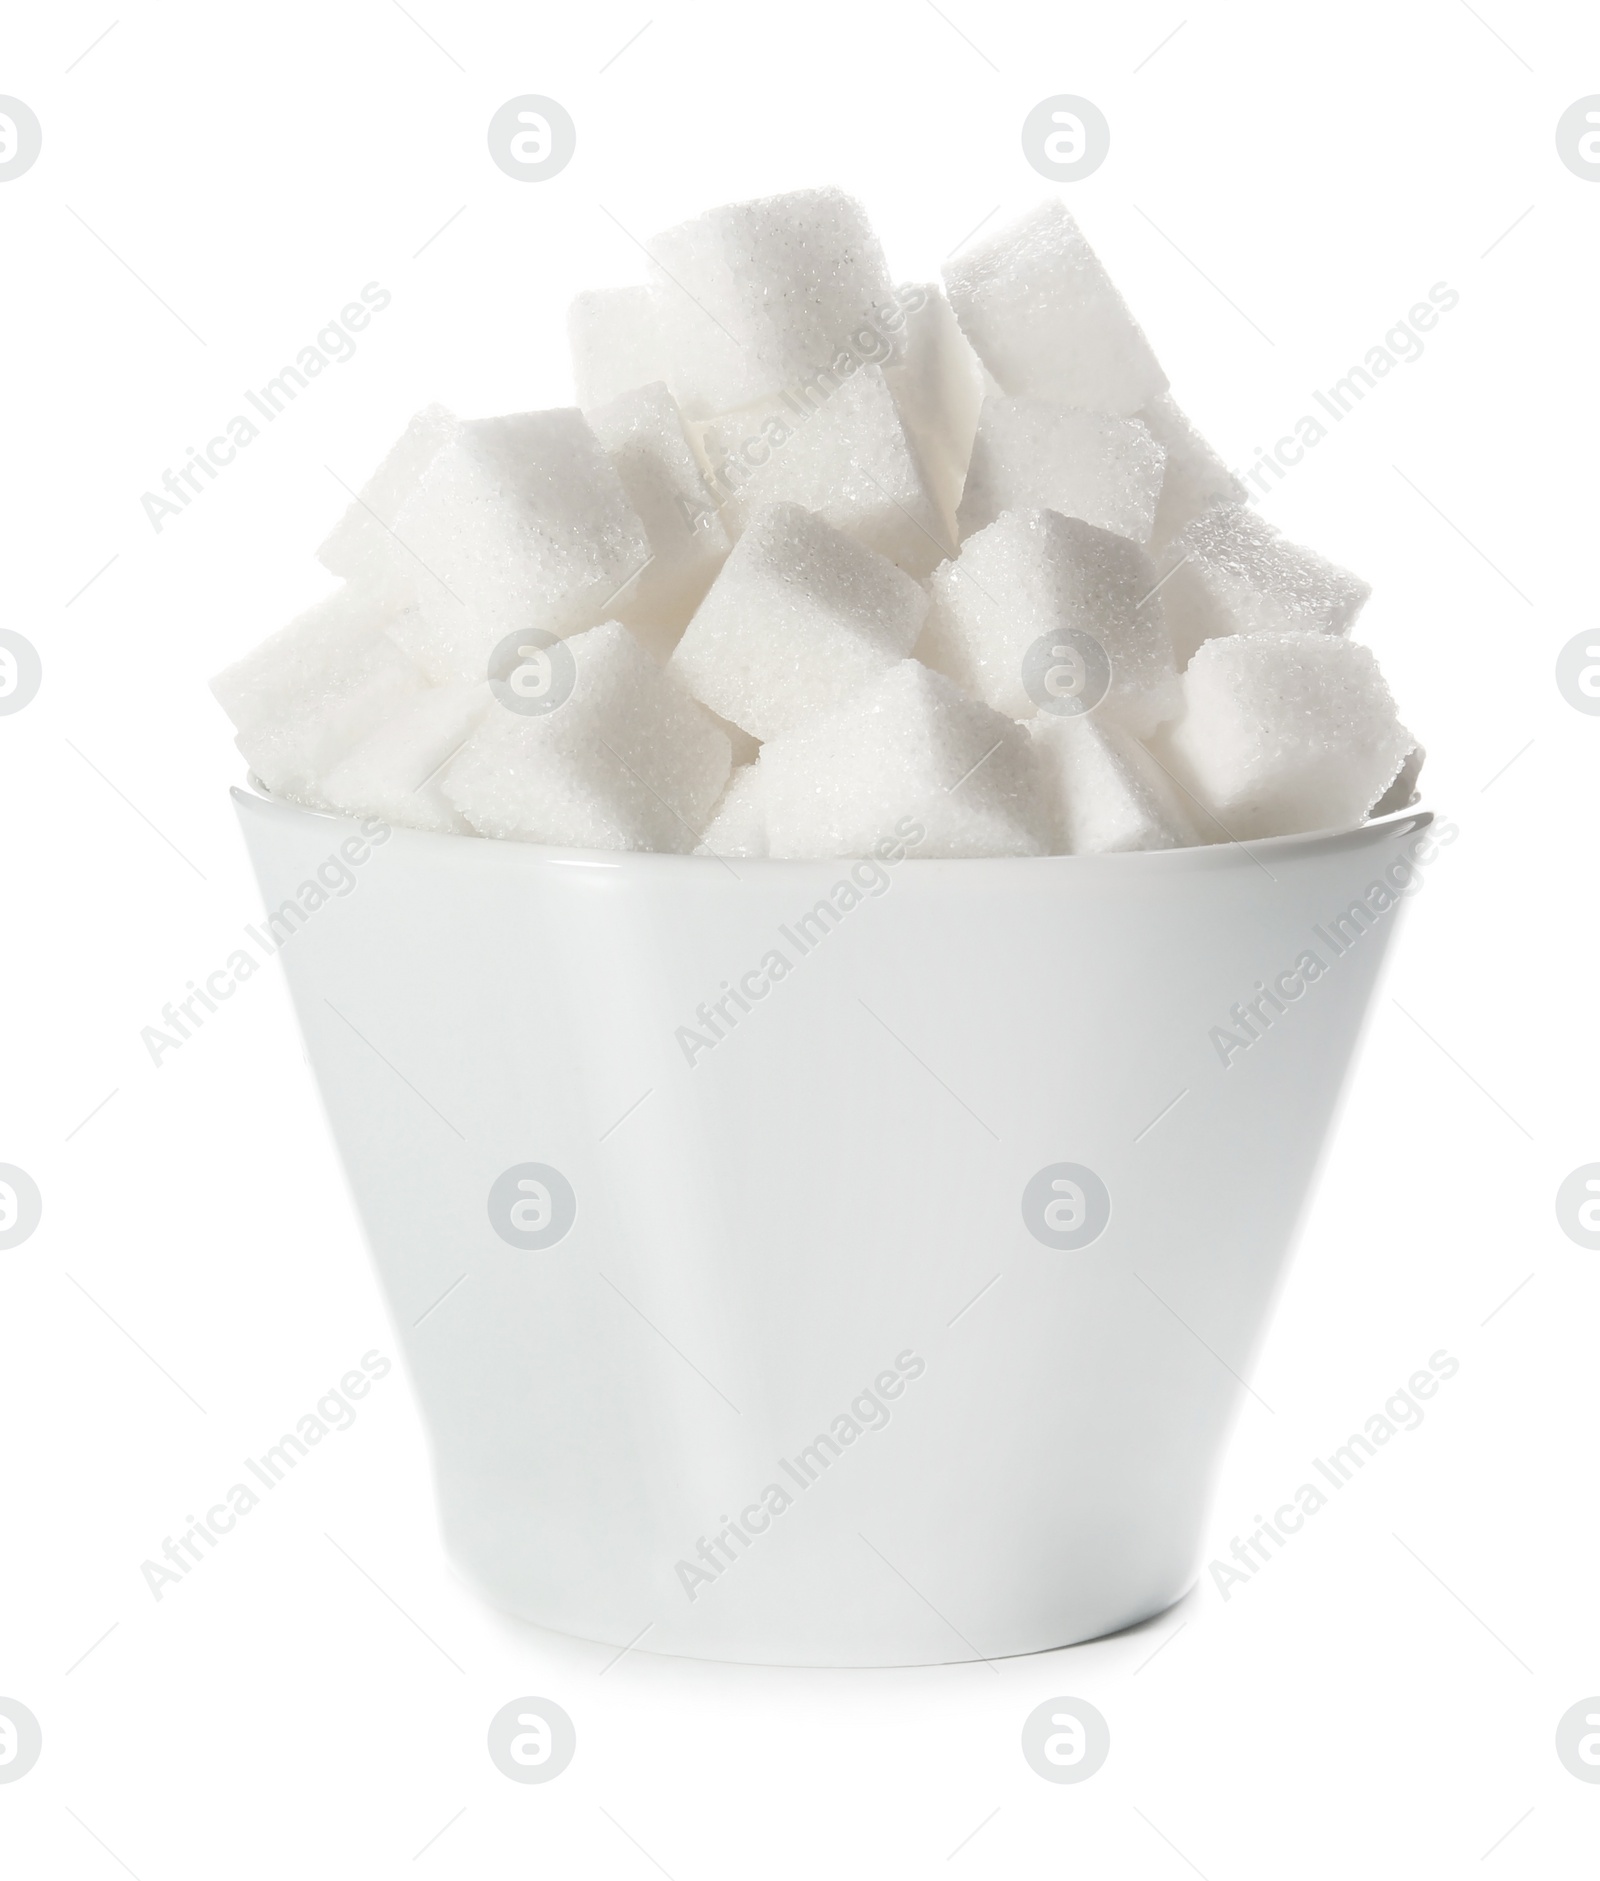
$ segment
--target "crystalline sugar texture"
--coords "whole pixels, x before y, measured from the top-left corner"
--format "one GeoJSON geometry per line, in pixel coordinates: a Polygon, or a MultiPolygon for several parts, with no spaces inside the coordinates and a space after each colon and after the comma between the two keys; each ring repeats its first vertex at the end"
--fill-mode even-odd
{"type": "Polygon", "coordinates": [[[760,740],[700,701],[704,712],[729,740],[733,768],[738,769],[754,763],[760,754],[760,740]]]}
{"type": "Polygon", "coordinates": [[[630,390],[589,413],[589,423],[620,476],[623,489],[647,532],[651,558],[643,573],[616,597],[611,611],[652,651],[665,658],[704,595],[730,546],[728,534],[689,442],[675,404],[663,383],[630,390]]]}
{"type": "Polygon", "coordinates": [[[1017,719],[1075,709],[1041,684],[1051,662],[1035,657],[1046,638],[1075,630],[1089,635],[1104,651],[1110,670],[1109,690],[1078,702],[1143,736],[1179,710],[1178,676],[1150,557],[1129,539],[1046,509],[1005,513],[964,543],[959,560],[944,564],[933,576],[934,608],[917,654],[972,694],[1017,719]]]}
{"type": "Polygon", "coordinates": [[[236,744],[257,776],[272,792],[320,807],[319,779],[414,693],[421,682],[418,670],[386,634],[387,611],[363,591],[347,585],[314,605],[212,681],[212,690],[237,728],[236,744]]]}
{"type": "Polygon", "coordinates": [[[651,553],[644,526],[626,496],[618,473],[578,410],[562,409],[467,422],[433,459],[396,521],[396,532],[420,564],[415,590],[423,629],[416,650],[438,684],[483,678],[489,653],[511,631],[532,627],[562,636],[599,622],[616,591],[642,568],[651,553]]]}
{"type": "Polygon", "coordinates": [[[1005,394],[1046,398],[1071,406],[1131,416],[1149,404],[1168,384],[1148,343],[1070,214],[1057,201],[1049,201],[997,232],[980,239],[943,270],[950,303],[976,352],[1005,394]]]}
{"type": "Polygon", "coordinates": [[[903,359],[885,369],[885,377],[947,524],[954,524],[983,396],[983,372],[942,290],[935,284],[915,284],[897,289],[905,318],[903,359]]]}
{"type": "Polygon", "coordinates": [[[1210,640],[1195,654],[1183,676],[1184,714],[1162,737],[1162,755],[1230,838],[1251,838],[1359,824],[1390,784],[1415,741],[1398,721],[1392,699],[1370,649],[1328,633],[1265,632],[1210,640]]]}
{"type": "Polygon", "coordinates": [[[1409,808],[1417,799],[1419,794],[1418,785],[1426,754],[1423,746],[1417,745],[1410,751],[1389,787],[1374,805],[1371,814],[1375,817],[1384,816],[1409,808]]]}
{"type": "Polygon", "coordinates": [[[747,764],[735,770],[696,851],[728,858],[754,858],[767,856],[764,780],[758,764],[747,764]]]}
{"type": "Polygon", "coordinates": [[[1163,480],[1165,452],[1142,421],[1062,406],[1032,398],[988,399],[982,407],[959,511],[959,529],[963,540],[1007,510],[1043,508],[1079,518],[1144,544],[1149,539],[1163,480]]]}
{"type": "Polygon", "coordinates": [[[837,706],[904,659],[916,641],[928,608],[927,592],[895,565],[803,508],[786,503],[756,512],[681,639],[670,668],[696,698],[761,740],[776,737],[837,706]]]}
{"type": "Polygon", "coordinates": [[[1166,452],[1163,483],[1151,533],[1152,545],[1163,545],[1194,520],[1218,505],[1238,506],[1246,502],[1249,493],[1167,393],[1162,393],[1138,414],[1166,452]]]}
{"type": "Polygon", "coordinates": [[[409,603],[418,566],[397,540],[392,530],[400,510],[416,488],[431,459],[460,431],[459,421],[443,407],[434,403],[417,413],[317,552],[320,561],[334,574],[356,581],[382,602],[399,607],[409,603]]]}
{"type": "Polygon", "coordinates": [[[914,660],[905,660],[840,709],[764,746],[761,761],[766,791],[769,852],[774,857],[866,856],[881,842],[901,840],[915,856],[1016,856],[1049,853],[1051,822],[1026,731],[914,660]]]}
{"type": "Polygon", "coordinates": [[[1162,596],[1180,667],[1206,640],[1229,635],[1302,631],[1344,634],[1371,592],[1368,584],[1310,549],[1287,540],[1248,508],[1225,507],[1209,511],[1189,524],[1156,557],[1162,596]]]}
{"type": "Polygon", "coordinates": [[[480,834],[538,843],[609,849],[691,852],[729,778],[729,742],[673,677],[643,650],[620,623],[608,622],[569,640],[577,675],[569,698],[548,713],[524,716],[495,701],[485,722],[442,776],[443,794],[480,834]]]}
{"type": "Polygon", "coordinates": [[[470,827],[443,795],[438,776],[483,720],[492,705],[488,682],[481,681],[444,688],[423,689],[397,710],[326,776],[321,791],[330,805],[352,816],[376,816],[391,824],[438,832],[470,833],[470,827]]]}
{"type": "Polygon", "coordinates": [[[647,245],[661,297],[664,333],[673,359],[668,381],[688,417],[705,418],[756,402],[829,367],[856,339],[855,356],[878,359],[898,351],[882,324],[882,309],[893,304],[893,290],[881,248],[859,204],[835,188],[821,188],[722,206],[655,236],[647,245]]]}
{"type": "Polygon", "coordinates": [[[587,413],[630,389],[668,379],[671,364],[663,338],[660,299],[656,289],[648,283],[580,292],[569,306],[568,330],[577,405],[587,413]]]}
{"type": "Polygon", "coordinates": [[[706,420],[685,420],[686,429],[719,504],[724,504],[731,534],[743,526],[743,507],[738,499],[752,477],[770,461],[773,450],[785,444],[812,407],[789,395],[769,397],[744,408],[706,420]]]}
{"type": "MultiPolygon", "coordinates": [[[[714,460],[713,474],[734,487],[725,511],[737,531],[758,506],[788,501],[811,509],[916,577],[924,576],[953,549],[939,506],[880,368],[868,365],[847,378],[816,407],[790,411],[781,431],[767,429],[756,435],[770,442],[759,467],[741,483],[741,466],[751,461],[748,448],[714,460]]],[[[705,444],[712,452],[722,450],[732,424],[707,429],[705,444]]]]}
{"type": "Polygon", "coordinates": [[[1044,788],[1054,816],[1058,854],[1117,853],[1192,845],[1198,839],[1180,796],[1147,751],[1127,732],[1096,717],[1061,718],[1041,715],[1029,723],[1044,788]]]}

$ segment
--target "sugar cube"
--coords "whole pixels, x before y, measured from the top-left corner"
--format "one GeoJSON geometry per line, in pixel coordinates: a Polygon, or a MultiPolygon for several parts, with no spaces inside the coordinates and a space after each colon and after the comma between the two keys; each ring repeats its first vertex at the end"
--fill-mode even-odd
{"type": "Polygon", "coordinates": [[[1195,428],[1168,393],[1161,393],[1137,414],[1166,452],[1163,481],[1151,534],[1152,545],[1164,545],[1192,520],[1220,505],[1238,506],[1247,501],[1248,490],[1195,428]]]}
{"type": "Polygon", "coordinates": [[[1416,744],[1404,759],[1392,782],[1375,804],[1370,814],[1374,817],[1386,816],[1408,808],[1419,800],[1419,781],[1426,754],[1422,746],[1416,744]]]}
{"type": "Polygon", "coordinates": [[[662,337],[660,296],[650,284],[632,284],[620,287],[579,292],[569,307],[568,330],[577,405],[586,413],[639,386],[669,379],[672,364],[662,337]]]}
{"type": "Polygon", "coordinates": [[[756,512],[685,632],[669,665],[694,697],[758,738],[767,741],[836,706],[904,658],[915,644],[928,608],[927,592],[894,564],[797,504],[776,504],[756,512]]]}
{"type": "Polygon", "coordinates": [[[1359,824],[1392,780],[1415,741],[1398,721],[1392,698],[1369,648],[1320,632],[1262,632],[1209,640],[1194,654],[1182,678],[1184,714],[1160,736],[1155,750],[1231,838],[1252,838],[1359,824]]]}
{"type": "Polygon", "coordinates": [[[1046,795],[1054,813],[1058,854],[1118,853],[1183,846],[1199,840],[1180,793],[1141,744],[1124,729],[1095,717],[1057,717],[1041,714],[1029,723],[1046,795]]]}
{"type": "Polygon", "coordinates": [[[755,473],[770,461],[774,449],[781,449],[810,414],[812,406],[792,393],[762,399],[748,406],[705,420],[685,420],[685,427],[722,514],[728,518],[729,532],[736,535],[743,524],[743,511],[736,499],[755,473]]]}
{"type": "Polygon", "coordinates": [[[729,742],[669,672],[640,647],[621,623],[608,622],[567,639],[575,670],[570,694],[550,710],[524,714],[497,703],[440,780],[444,796],[480,834],[529,842],[604,849],[649,849],[680,853],[692,851],[729,777],[729,742]]]}
{"type": "Polygon", "coordinates": [[[1033,397],[985,399],[980,415],[959,510],[959,531],[962,539],[987,526],[1004,510],[1044,508],[1075,517],[1143,544],[1149,539],[1163,478],[1165,451],[1142,421],[1067,407],[1033,397]]]}
{"type": "Polygon", "coordinates": [[[905,318],[903,359],[883,370],[908,434],[927,475],[949,535],[957,512],[983,396],[983,372],[943,292],[935,283],[904,285],[896,291],[905,318]]]}
{"type": "Polygon", "coordinates": [[[361,589],[347,584],[312,606],[211,682],[212,690],[236,727],[237,746],[263,784],[276,794],[320,807],[319,781],[330,768],[415,693],[422,679],[416,666],[387,635],[388,609],[361,589]]]}
{"type": "Polygon", "coordinates": [[[764,780],[758,763],[750,763],[735,769],[706,829],[696,852],[728,858],[764,858],[768,853],[765,816],[764,780]]]}
{"type": "Polygon", "coordinates": [[[835,188],[823,188],[725,205],[659,234],[647,244],[662,311],[662,329],[673,360],[667,380],[689,418],[713,417],[800,384],[847,353],[874,358],[895,355],[898,345],[883,332],[882,309],[893,304],[893,291],[881,248],[859,204],[835,188]],[[852,351],[852,335],[866,339],[852,351]]]}
{"type": "Polygon", "coordinates": [[[578,410],[560,409],[467,422],[435,456],[397,518],[396,531],[423,566],[415,587],[421,622],[414,648],[436,683],[481,679],[490,650],[511,631],[531,626],[562,636],[598,623],[618,589],[641,570],[651,555],[647,535],[599,441],[578,410]]]}
{"type": "Polygon", "coordinates": [[[416,488],[429,463],[459,429],[459,421],[441,405],[432,404],[417,413],[316,553],[329,572],[356,581],[381,602],[399,607],[408,604],[420,566],[393,531],[399,511],[416,488]]]}
{"type": "Polygon", "coordinates": [[[1040,397],[1076,407],[1127,416],[1144,409],[1168,383],[1148,343],[1075,221],[1059,201],[1050,200],[972,245],[943,271],[951,306],[978,355],[1006,394],[1040,397]]]}
{"type": "MultiPolygon", "coordinates": [[[[916,577],[925,576],[954,546],[925,472],[904,425],[882,370],[871,364],[857,368],[815,409],[794,400],[787,423],[760,435],[771,442],[759,468],[739,484],[737,466],[750,462],[750,450],[732,453],[719,474],[737,485],[724,510],[736,532],[758,506],[786,501],[811,509],[916,577]]],[[[717,449],[725,433],[719,429],[706,432],[706,445],[717,449]]]]}
{"type": "Polygon", "coordinates": [[[759,740],[700,701],[704,713],[729,740],[732,766],[738,769],[754,763],[759,756],[761,746],[759,740]]]}
{"type": "Polygon", "coordinates": [[[448,687],[420,689],[329,772],[322,784],[322,794],[331,806],[352,816],[376,816],[398,826],[445,833],[470,833],[470,826],[443,795],[438,776],[483,721],[491,706],[491,692],[486,680],[448,687]]]}
{"type": "Polygon", "coordinates": [[[931,580],[934,604],[918,655],[971,693],[1014,718],[1094,712],[1143,736],[1179,710],[1178,678],[1150,557],[1125,537],[1049,510],[1008,511],[964,543],[958,560],[941,565],[931,580]]]}
{"type": "Polygon", "coordinates": [[[644,571],[615,597],[611,613],[631,627],[644,645],[664,660],[698,605],[730,548],[729,536],[691,447],[677,408],[663,383],[632,389],[588,413],[590,426],[619,474],[624,492],[645,527],[651,554],[644,571]]]}
{"type": "Polygon", "coordinates": [[[1180,668],[1209,639],[1233,635],[1306,631],[1345,634],[1370,593],[1369,584],[1309,549],[1286,539],[1252,510],[1241,506],[1210,509],[1186,525],[1156,557],[1162,596],[1180,668]]]}
{"type": "Polygon", "coordinates": [[[762,748],[769,853],[775,857],[864,856],[897,836],[917,856],[1048,854],[1053,833],[1028,733],[912,658],[896,665],[834,713],[814,719],[762,748]]]}

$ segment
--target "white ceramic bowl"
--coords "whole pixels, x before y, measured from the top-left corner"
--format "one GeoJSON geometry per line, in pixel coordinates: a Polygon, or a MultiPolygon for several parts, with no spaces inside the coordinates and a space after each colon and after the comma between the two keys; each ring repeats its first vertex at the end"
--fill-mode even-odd
{"type": "Polygon", "coordinates": [[[312,1060],[430,1431],[447,1544],[460,1567],[496,1606],[589,1640],[717,1659],[812,1665],[922,1664],[1039,1651],[1119,1629],[1162,1610],[1191,1586],[1211,1482],[1323,1144],[1428,813],[1411,811],[1347,832],[1130,856],[850,864],[568,851],[394,829],[375,844],[351,823],[236,791],[239,814],[269,911],[300,898],[283,957],[312,1060]],[[1255,1037],[1230,1009],[1256,999],[1255,1037]]]}

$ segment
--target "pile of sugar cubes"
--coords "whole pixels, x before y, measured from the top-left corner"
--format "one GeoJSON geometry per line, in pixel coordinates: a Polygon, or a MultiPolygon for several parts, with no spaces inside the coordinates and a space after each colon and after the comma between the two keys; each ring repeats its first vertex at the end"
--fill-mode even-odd
{"type": "Polygon", "coordinates": [[[580,294],[569,313],[577,406],[467,421],[434,406],[418,414],[318,552],[341,586],[213,682],[253,773],[277,797],[423,830],[590,848],[787,858],[865,855],[907,816],[923,828],[917,856],[1020,856],[1144,850],[1342,827],[1413,802],[1421,751],[1403,727],[1371,652],[1347,637],[1367,584],[1269,527],[1173,401],[1151,348],[1069,213],[1053,200],[964,250],[936,284],[895,285],[860,205],[831,187],[721,207],[654,238],[648,283],[580,294]]]}

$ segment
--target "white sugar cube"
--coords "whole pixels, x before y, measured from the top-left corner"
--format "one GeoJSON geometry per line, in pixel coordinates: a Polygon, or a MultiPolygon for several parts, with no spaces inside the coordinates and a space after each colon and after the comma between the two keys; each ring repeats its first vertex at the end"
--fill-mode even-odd
{"type": "Polygon", "coordinates": [[[1374,817],[1385,816],[1408,808],[1419,799],[1419,779],[1426,755],[1424,748],[1418,744],[1408,753],[1394,779],[1373,807],[1370,814],[1374,817]]]}
{"type": "Polygon", "coordinates": [[[735,769],[705,831],[697,852],[728,858],[764,858],[768,853],[766,830],[764,781],[759,765],[752,763],[735,769]]]}
{"type": "Polygon", "coordinates": [[[959,531],[963,540],[1007,510],[1043,508],[1078,518],[1142,543],[1149,540],[1163,479],[1165,451],[1143,422],[1030,398],[985,399],[980,415],[959,512],[959,531]]]}
{"type": "Polygon", "coordinates": [[[1151,535],[1152,545],[1164,545],[1193,520],[1220,505],[1236,506],[1247,502],[1248,490],[1201,435],[1168,393],[1162,393],[1138,414],[1166,452],[1163,481],[1151,535]]]}
{"type": "Polygon", "coordinates": [[[319,782],[326,772],[414,694],[422,680],[416,666],[387,635],[388,610],[362,590],[346,585],[312,606],[211,682],[212,690],[236,727],[238,747],[259,779],[276,794],[320,806],[319,782]]]}
{"type": "Polygon", "coordinates": [[[700,701],[703,711],[729,740],[732,765],[737,769],[753,764],[759,756],[761,746],[759,740],[700,701]]]}
{"type": "Polygon", "coordinates": [[[905,319],[903,358],[884,372],[909,436],[925,470],[947,525],[954,524],[983,395],[983,372],[942,290],[936,284],[913,284],[896,290],[905,319]]]}
{"type": "Polygon", "coordinates": [[[1287,540],[1249,508],[1225,507],[1210,510],[1187,525],[1156,557],[1162,596],[1180,667],[1206,640],[1230,635],[1306,631],[1345,634],[1371,591],[1367,583],[1308,548],[1287,540]]]}
{"type": "Polygon", "coordinates": [[[599,622],[615,594],[650,558],[649,540],[613,466],[579,411],[560,409],[467,422],[435,456],[397,518],[396,531],[421,564],[415,588],[422,629],[417,648],[436,684],[480,679],[494,645],[514,630],[533,627],[563,636],[599,622]]]}
{"type": "Polygon", "coordinates": [[[671,362],[662,335],[661,307],[656,289],[648,283],[579,292],[568,311],[568,330],[577,405],[587,413],[630,389],[668,379],[671,362]]]}
{"type": "Polygon", "coordinates": [[[899,840],[916,856],[1016,856],[1048,853],[1052,843],[1050,817],[1027,732],[987,706],[966,697],[947,678],[908,658],[838,709],[762,747],[769,853],[775,857],[866,856],[881,842],[899,840]]]}
{"type": "Polygon", "coordinates": [[[1041,714],[1029,723],[1046,795],[1054,815],[1058,854],[1116,853],[1177,847],[1199,840],[1181,794],[1146,750],[1127,731],[1094,717],[1059,718],[1041,714]]]}
{"type": "Polygon", "coordinates": [[[952,307],[979,357],[1008,396],[1027,395],[1119,415],[1132,415],[1148,405],[1167,383],[1148,342],[1068,211],[1052,199],[995,233],[983,237],[945,267],[944,276],[952,307]]]}
{"type": "Polygon", "coordinates": [[[774,738],[839,705],[905,657],[917,640],[929,605],[926,591],[894,564],[796,504],[778,504],[756,512],[679,642],[669,667],[697,699],[761,740],[774,738]]]}
{"type": "Polygon", "coordinates": [[[881,310],[893,304],[893,290],[880,246],[859,204],[835,188],[823,188],[725,205],[657,235],[647,243],[661,300],[664,336],[673,356],[668,381],[688,417],[703,418],[744,406],[805,381],[846,352],[866,358],[892,357],[899,349],[881,325],[881,310]]]}
{"type": "Polygon", "coordinates": [[[737,502],[730,502],[770,460],[774,450],[782,448],[811,413],[812,406],[793,394],[782,394],[707,420],[685,420],[685,427],[718,506],[724,506],[732,535],[742,526],[743,511],[737,502]]]}
{"type": "Polygon", "coordinates": [[[576,672],[570,695],[547,711],[522,714],[497,701],[483,724],[442,776],[442,793],[480,834],[529,842],[603,849],[693,851],[731,771],[728,741],[668,671],[643,650],[621,623],[608,622],[567,640],[576,672]]]}
{"type": "MultiPolygon", "coordinates": [[[[724,510],[736,532],[759,506],[786,501],[811,509],[918,578],[924,576],[955,547],[929,481],[880,368],[863,365],[814,409],[796,401],[780,433],[764,426],[760,436],[770,441],[761,465],[739,483],[739,469],[750,457],[735,446],[714,473],[735,485],[724,510]]],[[[730,426],[708,428],[704,443],[712,452],[723,448],[730,426]]]]}
{"type": "Polygon", "coordinates": [[[944,564],[932,577],[934,606],[917,654],[975,696],[1015,718],[1091,713],[1121,723],[1141,738],[1179,710],[1178,675],[1149,556],[1125,537],[1049,510],[1008,511],[965,542],[958,560],[944,564]]]}
{"type": "Polygon", "coordinates": [[[619,475],[625,493],[642,522],[649,540],[650,560],[642,573],[616,596],[611,612],[631,627],[644,645],[665,659],[705,593],[730,547],[729,536],[687,437],[677,408],[664,384],[652,384],[628,391],[589,412],[588,421],[619,475]]]}
{"type": "Polygon", "coordinates": [[[486,681],[423,690],[399,707],[324,778],[321,792],[331,806],[353,816],[377,816],[394,825],[438,832],[470,833],[470,827],[443,795],[439,776],[485,718],[491,706],[491,693],[486,681]]]}
{"type": "Polygon", "coordinates": [[[1155,750],[1232,839],[1349,827],[1360,822],[1393,779],[1415,741],[1398,721],[1392,699],[1371,650],[1343,638],[1318,632],[1264,632],[1210,640],[1196,652],[1183,676],[1184,715],[1162,733],[1155,750]]]}
{"type": "Polygon", "coordinates": [[[393,532],[402,505],[412,495],[432,458],[459,432],[459,421],[441,405],[432,404],[417,413],[316,553],[325,567],[335,574],[358,582],[378,599],[398,607],[408,604],[419,565],[393,532]]]}

